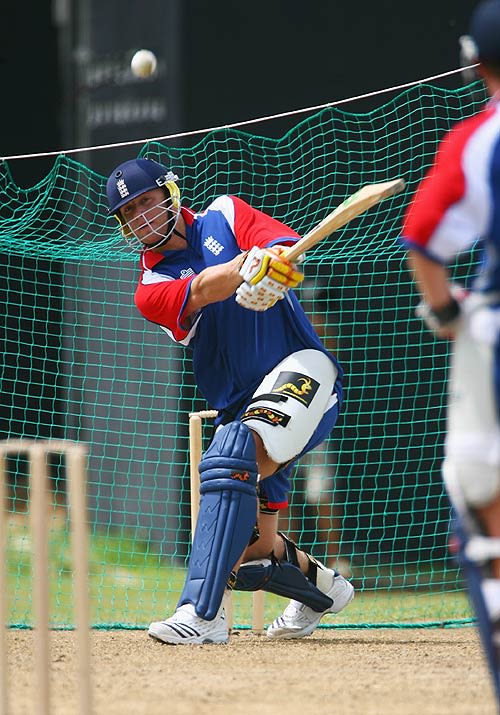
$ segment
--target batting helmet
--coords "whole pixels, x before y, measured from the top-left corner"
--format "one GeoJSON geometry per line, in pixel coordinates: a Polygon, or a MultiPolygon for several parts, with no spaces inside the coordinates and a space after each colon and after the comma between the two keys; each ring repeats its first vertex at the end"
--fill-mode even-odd
{"type": "Polygon", "coordinates": [[[107,180],[106,190],[109,209],[109,214],[116,215],[121,207],[133,199],[150,190],[163,187],[169,192],[174,208],[178,208],[180,201],[179,190],[175,182],[179,178],[156,161],[141,158],[127,161],[116,167],[107,180]]]}
{"type": "Polygon", "coordinates": [[[469,33],[475,43],[476,49],[477,59],[486,64],[491,64],[496,66],[500,66],[500,0],[484,0],[477,7],[472,14],[469,33]]]}

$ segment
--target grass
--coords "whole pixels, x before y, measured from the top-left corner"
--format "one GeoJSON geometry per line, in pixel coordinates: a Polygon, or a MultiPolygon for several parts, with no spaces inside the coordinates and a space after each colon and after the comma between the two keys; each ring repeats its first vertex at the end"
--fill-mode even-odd
{"type": "MultiPolygon", "coordinates": [[[[152,620],[165,617],[173,612],[184,582],[185,568],[154,553],[147,542],[133,537],[126,533],[98,533],[90,538],[90,576],[89,583],[92,607],[91,620],[96,627],[144,628],[152,620]]],[[[445,624],[470,618],[471,614],[465,594],[457,583],[456,574],[429,567],[420,570],[413,566],[407,570],[400,564],[396,566],[361,568],[354,571],[354,581],[357,591],[355,599],[346,610],[337,616],[325,618],[323,623],[344,627],[413,624],[445,624]]],[[[19,627],[32,626],[31,537],[26,519],[17,516],[8,522],[7,557],[8,589],[8,622],[19,627]]],[[[51,621],[54,627],[70,627],[73,621],[72,568],[70,542],[65,521],[54,519],[49,535],[49,566],[51,593],[51,621]]],[[[234,623],[248,627],[251,622],[251,593],[234,593],[234,623]]],[[[285,600],[271,594],[265,594],[265,622],[269,623],[284,609],[285,600]]]]}

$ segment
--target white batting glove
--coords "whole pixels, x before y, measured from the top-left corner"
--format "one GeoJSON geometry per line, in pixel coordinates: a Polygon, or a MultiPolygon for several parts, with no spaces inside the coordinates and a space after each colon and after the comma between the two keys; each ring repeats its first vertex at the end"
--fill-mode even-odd
{"type": "Polygon", "coordinates": [[[462,309],[461,305],[467,296],[467,293],[463,287],[458,284],[453,284],[450,286],[451,298],[449,304],[438,310],[432,309],[425,301],[421,301],[416,308],[415,313],[437,337],[445,339],[453,338],[459,329],[463,319],[462,309]]]}
{"type": "Polygon", "coordinates": [[[238,272],[244,281],[236,292],[236,301],[243,307],[257,311],[264,311],[276,304],[290,288],[296,287],[303,279],[303,274],[295,269],[297,268],[281,254],[284,248],[278,247],[267,249],[254,246],[247,254],[238,272]]]}
{"type": "Polygon", "coordinates": [[[248,253],[240,268],[239,272],[244,281],[250,285],[256,285],[263,282],[268,285],[272,285],[274,289],[284,293],[290,288],[294,288],[298,286],[304,277],[303,273],[297,270],[296,266],[286,259],[283,247],[277,246],[270,248],[261,248],[254,246],[248,253]]]}
{"type": "MultiPolygon", "coordinates": [[[[444,339],[448,339],[453,338],[459,326],[460,318],[460,310],[458,307],[458,313],[453,315],[452,319],[442,317],[436,314],[426,302],[422,301],[416,306],[415,315],[423,321],[428,329],[438,337],[444,339]]],[[[453,302],[445,308],[450,310],[450,317],[455,308],[455,304],[453,302]]]]}
{"type": "Polygon", "coordinates": [[[284,297],[284,292],[276,290],[271,286],[267,286],[261,282],[257,285],[253,285],[243,282],[236,291],[236,302],[243,307],[256,311],[264,311],[276,304],[276,302],[284,297]]]}

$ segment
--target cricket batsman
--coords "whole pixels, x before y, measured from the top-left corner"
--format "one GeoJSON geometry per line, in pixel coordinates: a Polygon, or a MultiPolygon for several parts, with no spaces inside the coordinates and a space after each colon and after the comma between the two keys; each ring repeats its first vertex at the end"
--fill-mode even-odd
{"type": "Polygon", "coordinates": [[[268,591],[291,599],[284,611],[268,628],[267,636],[277,639],[301,638],[314,632],[324,614],[340,612],[354,597],[353,585],[334,570],[324,566],[278,530],[278,512],[287,505],[293,470],[298,459],[323,441],[335,425],[342,402],[342,370],[335,356],[325,349],[293,291],[304,278],[300,269],[285,258],[284,249],[300,239],[294,231],[235,196],[221,195],[199,214],[181,204],[178,177],[156,161],[140,158],[124,162],[112,171],[107,182],[108,211],[118,219],[123,237],[139,251],[140,275],[135,292],[135,304],[145,319],[157,325],[191,353],[196,384],[210,407],[218,411],[215,434],[200,463],[200,507],[185,584],[174,614],[150,625],[149,636],[169,644],[226,643],[230,637],[224,611],[224,595],[227,589],[268,591]]]}

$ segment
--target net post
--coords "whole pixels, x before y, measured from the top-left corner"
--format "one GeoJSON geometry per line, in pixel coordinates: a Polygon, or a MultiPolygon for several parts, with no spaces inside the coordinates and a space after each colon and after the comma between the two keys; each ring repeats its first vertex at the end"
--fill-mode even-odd
{"type": "Polygon", "coordinates": [[[257,635],[261,635],[264,630],[264,591],[255,591],[252,595],[252,632],[257,635]]]}

